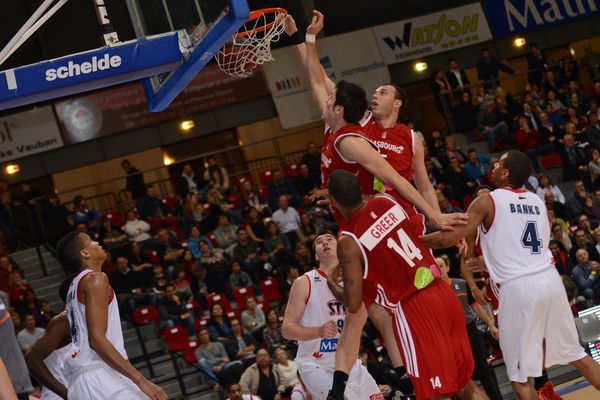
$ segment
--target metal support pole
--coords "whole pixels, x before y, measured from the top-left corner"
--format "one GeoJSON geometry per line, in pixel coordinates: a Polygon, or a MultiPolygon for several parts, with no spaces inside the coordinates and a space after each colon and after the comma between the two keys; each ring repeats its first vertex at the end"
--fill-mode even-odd
{"type": "Polygon", "coordinates": [[[105,4],[103,0],[94,0],[94,3],[98,20],[102,28],[103,32],[103,40],[106,46],[110,46],[120,42],[117,32],[115,32],[111,24],[105,4]]]}

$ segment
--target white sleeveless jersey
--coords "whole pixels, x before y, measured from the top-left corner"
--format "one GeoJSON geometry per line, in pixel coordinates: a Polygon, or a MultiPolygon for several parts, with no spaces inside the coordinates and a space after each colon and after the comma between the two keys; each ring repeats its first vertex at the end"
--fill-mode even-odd
{"type": "Polygon", "coordinates": [[[306,327],[320,327],[328,321],[333,320],[336,324],[338,328],[338,332],[334,338],[328,339],[319,339],[303,341],[299,341],[299,345],[297,355],[295,360],[299,368],[317,364],[319,367],[333,371],[335,368],[335,355],[339,334],[342,331],[345,317],[345,308],[343,304],[335,298],[327,284],[327,276],[321,271],[317,269],[305,273],[300,279],[308,279],[309,283],[309,294],[304,313],[300,321],[300,325],[306,327]]]}
{"type": "MultiPolygon", "coordinates": [[[[61,383],[68,388],[69,377],[65,374],[64,365],[65,360],[72,353],[70,344],[69,344],[52,352],[48,357],[43,360],[44,363],[52,375],[61,383]]],[[[40,400],[62,400],[62,398],[46,387],[43,387],[42,390],[40,400]]]]}
{"type": "MultiPolygon", "coordinates": [[[[87,269],[78,274],[72,282],[69,289],[67,297],[67,311],[69,320],[71,340],[71,353],[64,362],[65,374],[72,377],[86,371],[88,368],[103,365],[107,365],[93,349],[89,346],[89,336],[86,322],[85,311],[85,305],[79,301],[78,292],[79,281],[93,270],[87,269]]],[[[124,347],[124,343],[117,300],[114,291],[108,307],[108,315],[106,337],[120,354],[127,359],[127,355],[124,347]]]]}
{"type": "Polygon", "coordinates": [[[541,199],[535,194],[521,189],[517,190],[503,188],[491,191],[490,196],[494,204],[495,212],[491,226],[487,229],[481,224],[478,229],[479,241],[486,265],[494,282],[501,284],[520,277],[537,273],[553,267],[554,261],[548,246],[551,233],[550,224],[545,205],[541,199]]]}

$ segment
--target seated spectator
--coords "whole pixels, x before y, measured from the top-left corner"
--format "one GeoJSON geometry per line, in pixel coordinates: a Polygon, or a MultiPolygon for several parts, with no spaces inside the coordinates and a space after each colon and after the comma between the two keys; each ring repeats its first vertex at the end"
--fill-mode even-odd
{"type": "Polygon", "coordinates": [[[317,227],[312,218],[308,213],[304,213],[300,218],[300,223],[298,227],[296,232],[299,243],[306,245],[306,246],[311,247],[313,242],[316,238],[318,232],[317,227]]]}
{"type": "Polygon", "coordinates": [[[558,152],[560,149],[559,145],[559,141],[562,137],[563,133],[558,125],[555,124],[550,121],[548,113],[544,112],[539,114],[539,118],[540,122],[538,126],[538,129],[542,137],[542,143],[550,143],[554,145],[555,152],[558,152]]]}
{"type": "Polygon", "coordinates": [[[314,143],[316,142],[310,141],[307,145],[307,150],[300,161],[300,163],[308,166],[310,174],[316,179],[319,180],[321,179],[321,172],[320,168],[321,158],[321,148],[314,143]]]}
{"type": "Polygon", "coordinates": [[[168,228],[170,229],[177,228],[179,224],[179,219],[174,216],[174,211],[168,207],[159,197],[159,194],[156,188],[152,185],[148,185],[145,194],[140,199],[136,201],[136,206],[141,218],[148,222],[153,230],[156,230],[160,228],[168,228]]]}
{"type": "Polygon", "coordinates": [[[472,104],[472,96],[469,90],[462,92],[460,101],[452,108],[452,112],[454,119],[455,128],[457,132],[465,133],[472,132],[476,127],[476,123],[478,111],[477,107],[472,104]]]}
{"type": "Polygon", "coordinates": [[[509,128],[506,122],[499,120],[496,112],[495,103],[493,100],[488,100],[485,104],[485,106],[480,109],[477,125],[483,136],[487,139],[488,149],[490,153],[495,152],[497,147],[497,140],[505,144],[511,144],[513,140],[509,131],[509,128]]]}
{"type": "Polygon", "coordinates": [[[209,248],[212,248],[212,244],[209,239],[202,235],[200,229],[196,226],[192,226],[190,229],[190,233],[188,239],[188,248],[192,253],[193,257],[197,260],[201,258],[202,254],[199,247],[201,242],[205,242],[209,248]]]}
{"type": "Polygon", "coordinates": [[[165,288],[165,295],[161,297],[158,305],[161,323],[159,329],[164,329],[172,327],[176,325],[180,325],[184,326],[189,336],[193,336],[195,334],[194,329],[194,318],[190,311],[186,307],[184,302],[177,293],[174,284],[167,284],[165,288]]]}
{"type": "Polygon", "coordinates": [[[288,346],[291,342],[289,342],[283,337],[282,330],[282,325],[279,319],[278,313],[274,310],[270,310],[266,316],[266,321],[265,328],[263,332],[263,338],[268,350],[269,354],[275,354],[276,349],[282,349],[287,350],[288,346]]]}
{"type": "Polygon", "coordinates": [[[547,70],[545,76],[545,80],[543,86],[544,91],[547,95],[548,99],[550,99],[550,92],[552,92],[555,99],[561,98],[561,102],[564,98],[565,90],[563,87],[563,83],[558,80],[555,75],[553,71],[547,70]]]}
{"type": "Polygon", "coordinates": [[[188,301],[193,298],[193,294],[191,286],[191,282],[184,267],[180,266],[175,270],[174,277],[172,284],[174,285],[177,295],[184,301],[188,301]]]}
{"type": "Polygon", "coordinates": [[[129,242],[127,234],[117,227],[112,225],[110,219],[106,218],[102,221],[102,225],[100,232],[99,240],[105,250],[110,252],[114,257],[123,256],[127,256],[129,252],[129,242]]]}
{"type": "MultiPolygon", "coordinates": [[[[33,315],[36,321],[36,326],[46,328],[49,321],[52,317],[54,313],[47,306],[46,311],[42,311],[41,304],[41,300],[38,300],[33,290],[26,290],[24,294],[24,299],[23,301],[16,310],[24,317],[29,314],[33,315]]],[[[46,303],[49,303],[45,300],[42,300],[46,303]]]]}
{"type": "Polygon", "coordinates": [[[158,306],[158,295],[150,290],[149,283],[145,281],[144,276],[141,272],[134,272],[129,266],[127,258],[123,257],[118,257],[116,261],[117,271],[110,277],[111,285],[115,292],[120,305],[123,311],[123,316],[130,321],[132,320],[132,314],[134,309],[139,306],[158,306]]]}
{"type": "Polygon", "coordinates": [[[585,206],[585,201],[588,196],[586,192],[585,186],[583,180],[577,180],[574,185],[572,194],[568,196],[566,200],[567,216],[569,219],[569,221],[573,221],[580,215],[584,212],[585,206]]]}
{"type": "Polygon", "coordinates": [[[218,391],[218,383],[229,384],[237,382],[240,378],[243,368],[242,362],[237,360],[231,362],[223,344],[219,342],[211,341],[208,329],[205,327],[201,327],[198,332],[198,337],[201,344],[195,351],[195,355],[198,361],[198,365],[203,373],[207,376],[210,384],[218,391]]]}
{"type": "Polygon", "coordinates": [[[164,274],[164,269],[162,265],[153,265],[152,270],[153,275],[151,281],[150,285],[153,291],[162,295],[166,294],[166,287],[169,282],[165,273],[164,274]]]}
{"type": "Polygon", "coordinates": [[[537,195],[543,200],[546,198],[544,196],[546,192],[550,192],[554,194],[554,199],[564,205],[566,200],[562,192],[558,186],[554,185],[549,175],[545,173],[541,173],[538,177],[539,186],[536,190],[537,195]]]}
{"type": "Polygon", "coordinates": [[[585,118],[581,118],[578,114],[576,109],[571,106],[567,106],[567,112],[566,117],[567,123],[572,123],[575,127],[575,136],[580,140],[585,140],[585,135],[584,135],[587,122],[585,118]]]}
{"type": "Polygon", "coordinates": [[[291,263],[292,259],[291,247],[288,236],[281,233],[278,224],[273,221],[267,222],[267,233],[268,237],[264,240],[263,244],[274,263],[277,267],[282,267],[291,263]]]}
{"type": "Polygon", "coordinates": [[[273,265],[272,259],[267,251],[263,248],[259,248],[257,251],[257,259],[256,276],[257,280],[264,280],[268,278],[278,278],[279,274],[279,270],[273,265]]]}
{"type": "Polygon", "coordinates": [[[100,223],[100,217],[96,210],[87,204],[86,199],[82,196],[79,195],[74,197],[71,215],[72,220],[76,224],[85,224],[92,225],[100,223]]]}
{"type": "Polygon", "coordinates": [[[311,175],[309,168],[307,164],[301,164],[299,168],[299,174],[295,177],[294,182],[295,187],[297,192],[300,197],[303,197],[310,194],[314,189],[320,188],[321,181],[315,175],[311,175]]]}
{"type": "Polygon", "coordinates": [[[20,272],[14,269],[9,275],[8,280],[8,286],[7,291],[10,301],[11,306],[15,308],[20,307],[22,303],[24,303],[25,299],[24,294],[29,290],[33,290],[32,286],[24,281],[20,272]]]}
{"type": "Polygon", "coordinates": [[[479,155],[475,149],[472,148],[467,151],[467,160],[465,161],[464,168],[468,175],[470,179],[474,181],[478,181],[482,183],[486,181],[487,174],[490,169],[490,157],[486,155],[479,155]]]}
{"type": "Polygon", "coordinates": [[[204,204],[202,204],[198,201],[197,194],[189,193],[184,199],[182,214],[183,218],[183,229],[187,231],[193,226],[200,226],[204,231],[208,231],[214,228],[215,217],[208,212],[205,212],[204,204]]]}
{"type": "Polygon", "coordinates": [[[500,97],[495,97],[496,109],[496,114],[498,122],[502,121],[506,123],[510,129],[514,124],[514,120],[516,119],[516,115],[508,107],[504,98],[500,97]]]}
{"type": "Polygon", "coordinates": [[[245,363],[252,362],[255,360],[255,353],[259,346],[258,342],[250,335],[243,332],[240,320],[236,318],[232,318],[230,321],[231,327],[231,334],[227,341],[223,343],[228,355],[231,360],[239,360],[245,363]]]}
{"type": "Polygon", "coordinates": [[[208,191],[207,196],[207,200],[209,205],[210,211],[213,215],[225,215],[235,223],[242,223],[244,222],[235,206],[227,201],[225,199],[221,193],[216,188],[212,187],[208,191]]]}
{"type": "Polygon", "coordinates": [[[177,190],[179,195],[182,199],[186,199],[190,193],[196,195],[206,192],[207,188],[205,187],[210,183],[206,180],[204,180],[194,173],[193,169],[191,164],[185,164],[183,167],[182,174],[177,181],[177,190]]]}
{"type": "Polygon", "coordinates": [[[560,249],[562,245],[556,240],[550,240],[548,247],[551,252],[555,262],[554,265],[560,275],[571,276],[574,264],[568,254],[564,249],[560,249]]]}
{"type": "Polygon", "coordinates": [[[292,206],[300,208],[302,205],[300,200],[295,192],[295,189],[292,182],[289,177],[285,176],[281,170],[274,170],[272,176],[272,180],[268,183],[269,203],[272,210],[277,210],[279,207],[279,200],[283,194],[290,197],[292,206]]]}
{"type": "MultiPolygon", "coordinates": [[[[544,200],[546,207],[548,211],[552,210],[554,212],[554,216],[563,220],[567,219],[566,209],[564,205],[556,200],[553,191],[546,191],[544,194],[544,200]]],[[[539,190],[538,193],[539,196],[539,190]]]]}
{"type": "Polygon", "coordinates": [[[256,354],[256,362],[246,369],[242,375],[239,382],[243,392],[248,394],[260,396],[264,400],[282,400],[281,394],[285,388],[280,384],[281,378],[279,368],[271,363],[270,357],[267,351],[263,349],[259,349],[256,354]]]}
{"type": "Polygon", "coordinates": [[[242,311],[241,318],[243,325],[245,331],[250,333],[257,341],[261,342],[263,338],[262,332],[265,326],[266,322],[265,315],[261,308],[257,306],[256,300],[253,296],[246,297],[246,302],[244,311],[242,311]]]}
{"type": "Polygon", "coordinates": [[[256,208],[249,208],[247,212],[247,222],[246,229],[250,238],[259,244],[263,242],[263,241],[267,235],[266,230],[266,226],[259,212],[256,208]]]}
{"type": "MultiPolygon", "coordinates": [[[[0,291],[7,293],[9,289],[9,277],[11,272],[16,271],[20,271],[16,264],[13,263],[9,256],[0,254],[0,291]]],[[[6,304],[10,304],[7,301],[6,304]]]]}
{"type": "Polygon", "coordinates": [[[579,291],[588,301],[588,305],[592,305],[595,304],[595,299],[600,298],[600,281],[598,271],[600,268],[598,262],[590,261],[588,253],[585,249],[579,249],[577,252],[577,264],[574,268],[572,273],[574,281],[579,291]]]}
{"type": "Polygon", "coordinates": [[[286,350],[282,349],[277,349],[274,354],[276,362],[277,367],[279,368],[281,380],[280,382],[280,386],[283,387],[282,392],[282,397],[289,397],[291,394],[294,387],[299,383],[297,366],[295,362],[288,359],[288,354],[286,350]]]}
{"type": "Polygon", "coordinates": [[[27,314],[24,319],[24,329],[18,333],[17,338],[19,345],[23,353],[26,353],[29,349],[42,335],[45,331],[45,329],[36,326],[36,321],[34,315],[31,314],[27,314]]]}
{"type": "Polygon", "coordinates": [[[572,247],[572,243],[566,231],[569,227],[564,227],[559,223],[553,221],[551,228],[551,238],[549,239],[556,241],[561,246],[561,250],[570,251],[572,247]]]}
{"type": "Polygon", "coordinates": [[[242,184],[241,199],[241,207],[244,209],[249,208],[247,207],[253,208],[263,217],[268,217],[273,213],[269,206],[267,202],[263,197],[258,188],[252,186],[252,184],[249,180],[245,180],[242,184]]]}
{"type": "Polygon", "coordinates": [[[445,146],[440,152],[438,156],[439,161],[446,167],[449,165],[452,158],[456,158],[460,165],[465,164],[467,157],[457,145],[454,137],[449,136],[445,138],[445,146]]]}
{"type": "Polygon", "coordinates": [[[200,265],[206,272],[206,282],[213,292],[222,293],[226,292],[226,287],[230,270],[229,264],[230,257],[222,249],[216,248],[210,249],[206,243],[203,240],[200,244],[200,249],[202,253],[202,257],[200,259],[200,265]]]}
{"type": "Polygon", "coordinates": [[[297,265],[300,272],[301,273],[307,272],[317,267],[314,258],[309,249],[307,245],[300,242],[296,244],[294,259],[295,259],[295,264],[297,265]]]}
{"type": "Polygon", "coordinates": [[[539,156],[537,150],[542,141],[541,136],[538,131],[530,126],[527,117],[522,116],[518,118],[519,129],[515,132],[515,137],[518,149],[528,155],[531,160],[535,172],[540,172],[540,167],[539,156]]]}
{"type": "Polygon", "coordinates": [[[289,198],[286,194],[279,197],[279,209],[273,213],[272,220],[277,223],[279,229],[283,234],[287,235],[291,245],[295,245],[297,238],[296,232],[300,223],[300,217],[295,208],[289,206],[289,198]]]}
{"type": "Polygon", "coordinates": [[[164,265],[168,267],[167,272],[170,273],[174,266],[179,263],[183,255],[184,250],[175,236],[171,234],[171,232],[166,229],[160,229],[157,235],[157,242],[156,251],[159,258],[164,265]]]}
{"type": "Polygon", "coordinates": [[[600,255],[596,249],[594,244],[588,242],[588,237],[584,229],[576,228],[574,235],[575,240],[574,241],[573,246],[569,251],[569,255],[574,263],[578,262],[577,261],[576,254],[578,250],[582,249],[586,250],[589,258],[593,261],[600,261],[600,255]]]}
{"type": "Polygon", "coordinates": [[[438,189],[437,191],[436,189],[436,195],[438,200],[438,204],[442,213],[449,213],[462,212],[462,210],[453,206],[449,201],[448,199],[442,191],[438,189]]]}
{"type": "Polygon", "coordinates": [[[130,252],[128,258],[129,264],[134,272],[143,272],[149,278],[151,277],[152,263],[150,258],[147,253],[142,252],[141,248],[139,244],[134,241],[131,245],[130,252]]]}
{"type": "Polygon", "coordinates": [[[207,326],[210,334],[210,340],[214,341],[225,342],[228,340],[231,334],[231,328],[229,320],[224,314],[224,311],[222,305],[218,303],[214,303],[211,308],[211,317],[209,321],[207,326]]]}
{"type": "Polygon", "coordinates": [[[449,165],[444,178],[445,182],[448,184],[452,194],[452,198],[460,203],[462,207],[466,206],[464,201],[466,195],[470,195],[474,189],[476,185],[474,181],[470,179],[468,174],[461,166],[458,159],[451,156],[449,165]]]}
{"type": "Polygon", "coordinates": [[[567,134],[566,132],[563,138],[563,147],[561,150],[561,154],[563,170],[563,181],[582,180],[587,180],[586,174],[588,167],[588,160],[584,151],[575,143],[575,139],[572,133],[574,126],[572,123],[567,123],[566,128],[567,134]]]}
{"type": "Polygon", "coordinates": [[[440,130],[435,129],[431,133],[429,139],[426,139],[428,152],[431,157],[438,157],[443,150],[445,145],[444,138],[440,130]]]}
{"type": "Polygon", "coordinates": [[[224,167],[219,166],[214,156],[211,156],[206,159],[208,166],[207,170],[204,173],[204,180],[209,181],[212,186],[213,187],[220,191],[223,195],[228,196],[234,193],[235,189],[231,187],[229,177],[227,171],[224,167]]]}
{"type": "Polygon", "coordinates": [[[237,243],[237,232],[238,228],[237,225],[231,224],[228,215],[220,215],[218,218],[218,225],[214,232],[214,235],[219,247],[223,249],[229,253],[232,253],[233,249],[237,243]]]}
{"type": "Polygon", "coordinates": [[[123,231],[127,234],[130,240],[137,243],[141,246],[142,251],[145,251],[157,244],[156,240],[149,234],[151,227],[147,222],[139,219],[136,211],[133,209],[127,213],[127,221],[123,227],[123,231]]]}
{"type": "Polygon", "coordinates": [[[255,270],[256,258],[256,252],[258,248],[258,244],[248,236],[248,232],[246,228],[241,227],[237,229],[237,242],[233,249],[233,259],[240,263],[244,265],[251,270],[255,270]]]}
{"type": "Polygon", "coordinates": [[[425,162],[425,167],[428,174],[429,179],[433,187],[436,188],[445,187],[443,180],[443,176],[440,168],[436,167],[434,163],[431,158],[426,158],[424,164],[425,162]]]}
{"type": "MultiPolygon", "coordinates": [[[[592,185],[592,188],[596,189],[600,188],[600,149],[593,148],[591,152],[591,159],[588,165],[588,169],[590,176],[590,181],[592,185]]],[[[599,135],[600,138],[600,132],[599,135]]]]}
{"type": "Polygon", "coordinates": [[[591,218],[595,221],[600,221],[600,204],[596,203],[592,197],[591,196],[587,196],[584,203],[584,211],[585,215],[591,218]]]}
{"type": "Polygon", "coordinates": [[[232,290],[243,288],[253,285],[253,282],[248,273],[242,270],[240,262],[234,260],[231,264],[231,273],[229,277],[229,284],[232,290]]]}
{"type": "Polygon", "coordinates": [[[260,397],[256,396],[252,396],[251,394],[243,394],[242,390],[239,384],[238,383],[234,383],[230,385],[227,391],[228,396],[226,400],[261,400],[260,397]]]}
{"type": "Polygon", "coordinates": [[[294,265],[291,265],[285,269],[285,277],[280,280],[280,289],[282,298],[287,300],[292,286],[294,281],[299,278],[300,275],[298,267],[294,265]]]}

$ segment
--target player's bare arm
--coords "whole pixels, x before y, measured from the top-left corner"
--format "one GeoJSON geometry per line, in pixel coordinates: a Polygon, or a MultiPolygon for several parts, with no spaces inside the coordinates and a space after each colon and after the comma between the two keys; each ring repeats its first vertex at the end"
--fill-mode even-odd
{"type": "MultiPolygon", "coordinates": [[[[327,85],[325,76],[323,73],[323,68],[320,62],[316,47],[316,43],[307,43],[305,44],[306,48],[306,61],[308,76],[314,100],[318,105],[320,110],[324,113],[326,109],[326,102],[333,92],[333,89],[329,90],[327,85]]],[[[307,29],[307,35],[316,35],[323,29],[324,15],[317,11],[314,11],[312,20],[310,25],[307,29]]]]}
{"type": "Polygon", "coordinates": [[[492,336],[495,340],[499,340],[499,332],[492,317],[485,311],[481,305],[476,302],[471,305],[471,307],[476,314],[488,327],[492,336]]]}
{"type": "MultiPolygon", "coordinates": [[[[284,28],[287,35],[291,37],[299,32],[295,21],[293,17],[288,14],[284,23],[284,28]]],[[[306,45],[303,40],[303,42],[295,45],[296,53],[305,71],[307,68],[306,45]]],[[[328,93],[335,88],[335,84],[327,75],[323,67],[321,65],[321,70],[324,77],[328,93]]],[[[318,13],[318,11],[314,11],[314,13],[318,13]]]]}
{"type": "Polygon", "coordinates": [[[310,284],[306,276],[302,276],[294,281],[290,293],[284,316],[282,327],[282,333],[285,338],[289,340],[296,340],[300,341],[311,340],[322,338],[334,338],[337,332],[337,326],[333,320],[326,322],[323,326],[307,327],[300,325],[300,321],[304,313],[310,290],[309,286],[310,284]]]}
{"type": "Polygon", "coordinates": [[[343,329],[339,337],[336,355],[336,370],[342,371],[348,374],[356,362],[359,352],[361,334],[367,317],[367,313],[363,301],[363,263],[361,254],[359,249],[355,242],[347,236],[343,236],[338,242],[338,252],[339,264],[342,270],[345,296],[346,315],[343,329]]]}
{"type": "Polygon", "coordinates": [[[0,399],[5,400],[18,400],[17,396],[16,394],[6,367],[1,358],[0,360],[0,399]]]}
{"type": "Polygon", "coordinates": [[[412,165],[414,170],[414,181],[418,191],[429,205],[436,211],[441,212],[435,190],[432,185],[425,167],[424,158],[424,150],[422,141],[413,133],[414,149],[412,165]]]}
{"type": "Polygon", "coordinates": [[[80,281],[79,292],[82,301],[85,305],[85,316],[89,334],[89,343],[91,348],[113,369],[132,380],[151,400],[167,400],[167,395],[160,387],[150,382],[138,371],[120,354],[106,337],[107,326],[108,322],[108,306],[111,300],[112,290],[109,284],[107,276],[103,273],[99,272],[92,272],[86,276],[80,281]]]}
{"type": "Polygon", "coordinates": [[[466,239],[468,247],[466,256],[461,258],[461,276],[466,282],[472,292],[473,296],[480,305],[484,305],[488,304],[491,300],[487,294],[483,290],[478,287],[472,271],[467,264],[469,262],[467,261],[478,257],[475,254],[475,235],[470,235],[472,236],[466,239]]]}
{"type": "Polygon", "coordinates": [[[475,234],[477,229],[478,225],[485,221],[487,226],[491,223],[494,213],[494,207],[490,196],[483,196],[474,200],[469,207],[467,211],[468,219],[466,225],[456,227],[453,231],[447,232],[437,232],[419,237],[427,247],[434,249],[438,249],[451,247],[463,238],[468,237],[475,234]]]}
{"type": "Polygon", "coordinates": [[[43,361],[46,358],[54,351],[70,340],[69,323],[66,312],[62,312],[50,320],[46,329],[42,335],[27,352],[25,359],[28,367],[30,371],[42,385],[46,387],[62,398],[66,400],[68,391],[66,387],[53,376],[43,361]]]}
{"type": "Polygon", "coordinates": [[[466,215],[461,213],[447,214],[443,214],[429,205],[428,203],[408,181],[396,172],[393,168],[366,140],[356,136],[348,136],[340,140],[338,145],[340,152],[344,158],[358,162],[360,164],[375,176],[392,185],[397,192],[418,208],[435,224],[440,228],[446,230],[451,230],[456,225],[464,224],[467,219],[466,215]]]}

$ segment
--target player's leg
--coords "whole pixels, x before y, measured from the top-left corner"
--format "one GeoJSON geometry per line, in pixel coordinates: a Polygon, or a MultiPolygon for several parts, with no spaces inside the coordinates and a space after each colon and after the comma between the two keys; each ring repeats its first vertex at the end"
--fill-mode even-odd
{"type": "Polygon", "coordinates": [[[471,400],[489,400],[489,398],[485,392],[471,379],[467,384],[458,394],[460,399],[471,400]]]}
{"type": "Polygon", "coordinates": [[[518,400],[538,400],[538,395],[535,389],[532,378],[525,382],[511,382],[512,388],[518,400]]]}
{"type": "Polygon", "coordinates": [[[333,372],[325,370],[316,366],[312,367],[303,367],[298,369],[305,385],[312,395],[314,400],[325,400],[329,391],[331,388],[333,380],[333,372]]]}
{"type": "Polygon", "coordinates": [[[570,363],[571,365],[579,370],[587,381],[598,390],[600,390],[600,365],[596,362],[588,355],[579,360],[570,363]]]}

